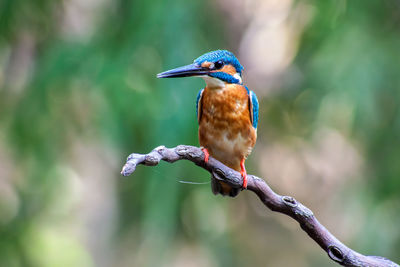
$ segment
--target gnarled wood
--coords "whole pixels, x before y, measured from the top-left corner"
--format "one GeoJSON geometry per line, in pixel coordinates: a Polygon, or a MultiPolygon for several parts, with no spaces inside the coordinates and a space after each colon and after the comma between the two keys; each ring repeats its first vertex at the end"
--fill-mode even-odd
{"type": "MultiPolygon", "coordinates": [[[[282,196],[274,192],[263,179],[257,177],[252,175],[248,175],[248,183],[247,190],[254,192],[264,204],[271,210],[285,214],[291,217],[297,221],[302,229],[325,251],[332,260],[344,266],[392,267],[399,266],[399,265],[385,258],[377,256],[369,256],[363,255],[349,248],[341,242],[332,234],[317,220],[312,211],[290,196],[282,196]]],[[[162,160],[172,163],[176,161],[184,159],[192,162],[208,171],[217,179],[225,182],[236,188],[242,188],[242,179],[240,173],[231,169],[210,156],[208,163],[204,163],[204,155],[201,149],[197,147],[182,145],[178,146],[170,149],[162,146],[156,148],[148,154],[138,154],[134,153],[129,156],[121,172],[122,175],[127,176],[133,173],[138,165],[155,166],[162,160]]]]}

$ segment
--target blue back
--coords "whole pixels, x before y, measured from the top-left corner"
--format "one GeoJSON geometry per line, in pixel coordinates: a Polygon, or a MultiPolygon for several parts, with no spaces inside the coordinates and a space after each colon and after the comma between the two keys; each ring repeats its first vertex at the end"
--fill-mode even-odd
{"type": "Polygon", "coordinates": [[[202,107],[199,106],[199,102],[201,101],[202,94],[204,90],[205,89],[201,89],[198,93],[196,100],[196,114],[198,121],[199,122],[200,122],[201,112],[200,108],[202,107]]]}
{"type": "Polygon", "coordinates": [[[249,100],[250,98],[250,106],[252,119],[252,123],[254,128],[257,128],[258,124],[259,112],[259,105],[258,100],[256,94],[252,91],[250,91],[249,100]]]}

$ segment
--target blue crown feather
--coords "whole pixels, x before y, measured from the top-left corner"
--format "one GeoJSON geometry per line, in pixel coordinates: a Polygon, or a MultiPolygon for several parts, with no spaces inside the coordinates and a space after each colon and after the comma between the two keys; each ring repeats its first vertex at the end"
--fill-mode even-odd
{"type": "Polygon", "coordinates": [[[209,52],[197,58],[194,62],[200,65],[204,62],[215,62],[219,60],[221,60],[226,64],[230,64],[235,67],[236,71],[241,74],[243,67],[238,60],[234,55],[234,54],[226,50],[217,50],[215,51],[209,52]]]}

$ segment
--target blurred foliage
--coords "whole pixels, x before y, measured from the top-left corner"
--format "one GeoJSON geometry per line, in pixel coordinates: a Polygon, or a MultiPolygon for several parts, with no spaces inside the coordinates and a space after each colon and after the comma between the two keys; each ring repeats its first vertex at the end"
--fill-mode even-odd
{"type": "MultiPolygon", "coordinates": [[[[120,178],[119,169],[130,152],[147,152],[159,145],[197,144],[197,127],[194,104],[197,91],[204,86],[203,81],[195,79],[157,80],[155,74],[166,69],[186,64],[206,51],[224,48],[237,52],[239,44],[231,41],[240,39],[245,27],[234,30],[229,19],[218,5],[230,5],[229,1],[138,1],[119,0],[113,1],[42,1],[1,0],[0,6],[0,266],[242,266],[249,264],[253,266],[335,266],[296,226],[286,226],[282,221],[254,214],[254,199],[242,195],[234,200],[212,196],[209,186],[180,184],[179,180],[206,182],[210,179],[206,172],[188,163],[162,164],[155,168],[139,168],[132,178],[120,178]],[[293,251],[281,249],[291,244],[293,251]]],[[[399,209],[400,205],[400,78],[398,71],[400,64],[400,3],[396,0],[374,1],[361,0],[320,1],[293,1],[293,8],[304,3],[312,12],[312,17],[300,37],[300,45],[291,66],[300,73],[296,83],[282,83],[277,93],[261,99],[259,146],[277,141],[290,143],[288,135],[310,143],[315,132],[324,127],[333,128],[348,138],[363,157],[363,169],[343,189],[340,195],[341,201],[349,201],[348,207],[367,211],[363,221],[355,226],[357,234],[345,241],[361,253],[385,256],[395,261],[400,261],[399,209]]],[[[252,155],[248,166],[257,166],[252,155]]],[[[291,73],[282,74],[290,80],[291,73]]]]}
{"type": "MultiPolygon", "coordinates": [[[[337,3],[327,0],[321,7],[315,19],[321,23],[314,23],[305,34],[303,44],[298,57],[300,61],[305,63],[300,65],[307,72],[302,88],[309,88],[311,94],[316,95],[322,94],[326,101],[331,101],[341,108],[341,103],[348,102],[353,113],[351,120],[351,131],[354,138],[363,144],[367,158],[366,164],[371,167],[371,172],[366,178],[371,179],[374,194],[382,200],[396,196],[400,187],[398,176],[400,172],[400,158],[396,156],[396,147],[400,147],[400,139],[395,137],[400,133],[400,114],[398,101],[400,97],[400,78],[397,74],[397,68],[400,61],[400,54],[396,52],[400,46],[400,39],[397,30],[400,24],[400,3],[396,1],[384,1],[380,3],[372,1],[363,2],[360,7],[361,1],[341,1],[337,3]],[[338,8],[338,4],[344,7],[338,8]]],[[[309,112],[304,120],[314,120],[316,112],[309,112]]],[[[312,106],[311,102],[305,105],[312,106]]],[[[335,123],[334,118],[331,123],[335,123]]]]}

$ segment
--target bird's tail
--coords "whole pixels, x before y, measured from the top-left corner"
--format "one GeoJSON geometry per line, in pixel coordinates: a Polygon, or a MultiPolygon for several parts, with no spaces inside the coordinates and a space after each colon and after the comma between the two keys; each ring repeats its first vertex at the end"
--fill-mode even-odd
{"type": "Polygon", "coordinates": [[[224,196],[236,197],[235,196],[239,193],[241,189],[239,188],[234,188],[229,185],[226,183],[218,180],[213,177],[211,179],[211,185],[212,191],[215,195],[220,194],[224,196]]]}

